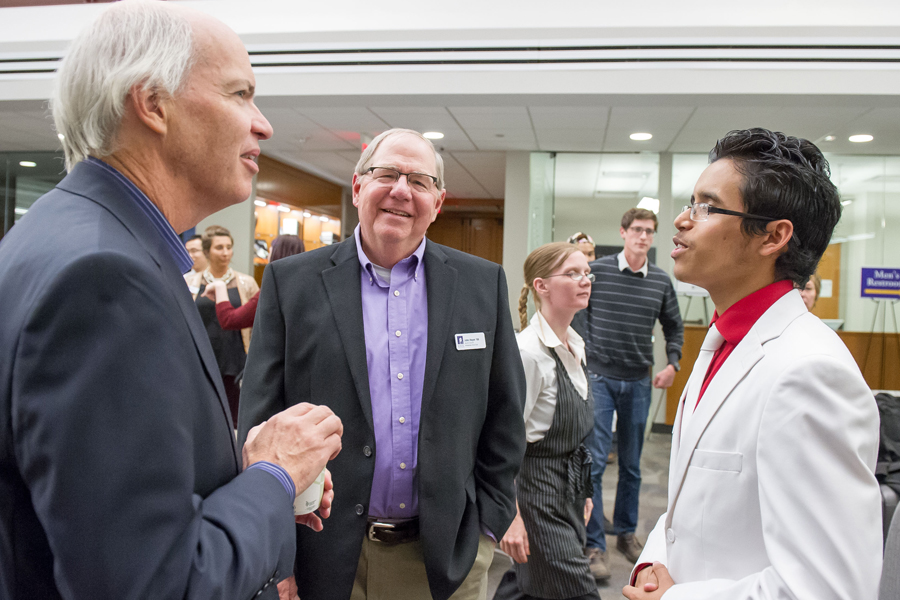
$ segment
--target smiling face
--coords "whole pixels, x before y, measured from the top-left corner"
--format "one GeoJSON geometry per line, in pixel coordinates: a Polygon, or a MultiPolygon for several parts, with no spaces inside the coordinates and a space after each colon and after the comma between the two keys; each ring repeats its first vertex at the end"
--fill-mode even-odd
{"type": "Polygon", "coordinates": [[[233,255],[233,242],[230,236],[217,236],[212,237],[208,258],[209,260],[209,267],[213,274],[220,274],[227,270],[233,255]]]}
{"type": "Polygon", "coordinates": [[[565,274],[571,273],[590,274],[590,268],[587,257],[581,252],[573,252],[561,265],[554,269],[550,277],[536,278],[534,282],[534,287],[541,300],[541,312],[547,316],[547,310],[567,315],[569,319],[578,311],[586,308],[589,302],[592,284],[587,277],[583,277],[577,282],[565,274]]]}
{"type": "MultiPolygon", "coordinates": [[[[445,195],[445,191],[419,189],[410,185],[406,177],[402,176],[394,183],[377,181],[371,174],[358,175],[353,176],[353,203],[358,209],[363,250],[371,261],[387,269],[412,254],[421,242],[429,226],[437,216],[445,195]]],[[[436,170],[434,153],[428,142],[408,134],[399,134],[383,140],[371,159],[371,166],[388,167],[404,173],[422,173],[435,176],[436,170]]]]}
{"type": "MultiPolygon", "coordinates": [[[[711,213],[705,222],[691,221],[690,210],[680,213],[674,222],[679,233],[672,239],[676,246],[671,255],[674,260],[674,273],[677,279],[706,289],[717,306],[727,306],[773,281],[772,270],[774,265],[763,262],[757,251],[763,238],[745,236],[741,230],[741,217],[711,213]]],[[[730,159],[721,159],[709,165],[701,175],[695,186],[692,199],[696,203],[706,203],[711,206],[741,212],[745,210],[740,189],[743,179],[730,159]]]]}
{"type": "Polygon", "coordinates": [[[237,35],[221,23],[210,18],[196,17],[192,20],[196,60],[181,91],[172,99],[165,101],[168,113],[165,147],[165,162],[175,180],[187,181],[193,200],[199,203],[210,213],[247,199],[251,194],[253,178],[259,169],[255,161],[259,154],[259,141],[271,137],[273,129],[254,104],[255,80],[246,50],[237,35]]]}

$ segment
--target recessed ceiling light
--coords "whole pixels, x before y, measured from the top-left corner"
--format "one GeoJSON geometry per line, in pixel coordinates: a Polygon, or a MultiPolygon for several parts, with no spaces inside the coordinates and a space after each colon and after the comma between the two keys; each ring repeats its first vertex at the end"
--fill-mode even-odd
{"type": "Polygon", "coordinates": [[[633,133],[629,136],[631,140],[638,141],[646,141],[652,139],[652,134],[639,132],[640,133],[633,133]]]}
{"type": "Polygon", "coordinates": [[[63,134],[59,133],[58,132],[57,136],[60,141],[65,140],[65,136],[63,134]]]}
{"type": "Polygon", "coordinates": [[[290,208],[287,208],[289,207],[278,205],[280,206],[277,206],[278,211],[286,213],[288,213],[290,212],[290,208]]]}
{"type": "Polygon", "coordinates": [[[845,200],[841,202],[842,207],[843,206],[847,206],[853,203],[853,200],[845,200]]]}
{"type": "Polygon", "coordinates": [[[444,138],[444,134],[440,132],[432,131],[431,132],[427,132],[423,133],[423,137],[427,139],[440,139],[444,138]]]}
{"type": "Polygon", "coordinates": [[[36,162],[30,161],[20,161],[19,164],[21,167],[25,167],[32,168],[37,166],[36,162]]]}
{"type": "Polygon", "coordinates": [[[306,211],[305,210],[302,214],[302,215],[304,218],[308,218],[312,216],[310,212],[306,211]]]}
{"type": "Polygon", "coordinates": [[[870,142],[875,138],[871,135],[867,134],[855,134],[857,135],[852,135],[848,138],[850,142],[859,143],[870,142]]]}
{"type": "Polygon", "coordinates": [[[321,216],[319,217],[320,221],[324,222],[328,222],[329,220],[330,219],[326,216],[321,216]]]}
{"type": "Polygon", "coordinates": [[[824,137],[824,141],[826,141],[831,142],[829,141],[833,141],[837,138],[833,135],[828,135],[824,137]]]}
{"type": "Polygon", "coordinates": [[[256,199],[258,200],[254,200],[254,204],[257,206],[261,207],[265,207],[267,204],[265,201],[256,199]]]}

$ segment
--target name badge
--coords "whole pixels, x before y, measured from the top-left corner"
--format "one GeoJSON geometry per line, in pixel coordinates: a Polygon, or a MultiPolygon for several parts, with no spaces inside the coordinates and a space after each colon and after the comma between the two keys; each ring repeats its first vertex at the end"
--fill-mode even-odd
{"type": "Polygon", "coordinates": [[[486,349],[485,336],[483,332],[479,332],[475,333],[463,333],[455,334],[456,349],[459,351],[465,350],[482,349],[486,349]]]}

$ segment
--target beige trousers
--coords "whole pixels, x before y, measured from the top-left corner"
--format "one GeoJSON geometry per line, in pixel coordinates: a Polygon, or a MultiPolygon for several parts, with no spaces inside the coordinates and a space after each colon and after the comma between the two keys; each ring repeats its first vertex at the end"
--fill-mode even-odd
{"type": "MultiPolygon", "coordinates": [[[[363,541],[358,567],[350,600],[427,600],[432,597],[429,589],[420,541],[391,545],[371,541],[366,537],[363,541]]],[[[475,563],[460,587],[449,600],[487,600],[487,574],[493,558],[494,541],[482,534],[480,538],[475,563]]]]}

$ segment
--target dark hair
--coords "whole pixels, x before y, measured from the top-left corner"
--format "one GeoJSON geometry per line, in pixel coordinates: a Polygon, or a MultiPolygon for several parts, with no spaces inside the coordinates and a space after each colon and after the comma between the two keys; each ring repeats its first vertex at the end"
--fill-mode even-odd
{"type": "Polygon", "coordinates": [[[202,243],[202,236],[199,234],[194,234],[189,238],[185,241],[185,245],[188,242],[196,240],[201,240],[202,243]]]}
{"type": "Polygon", "coordinates": [[[621,222],[621,228],[627,230],[635,220],[652,220],[654,224],[654,230],[658,229],[658,220],[656,214],[649,210],[640,208],[632,208],[623,215],[621,222]]]}
{"type": "Polygon", "coordinates": [[[233,238],[231,235],[229,230],[219,225],[208,226],[201,237],[203,254],[204,253],[208,258],[212,243],[212,238],[217,236],[228,237],[230,238],[233,245],[233,238]]]}
{"type": "Polygon", "coordinates": [[[268,259],[270,263],[276,260],[304,252],[305,248],[303,241],[296,235],[287,234],[276,237],[272,244],[271,252],[268,259]]]}
{"type": "MultiPolygon", "coordinates": [[[[788,243],[787,250],[778,257],[775,264],[776,274],[779,279],[789,279],[802,288],[814,272],[821,257],[829,244],[833,231],[841,216],[841,204],[838,190],[831,181],[829,164],[817,147],[807,140],[760,128],[732,131],[718,141],[709,154],[710,163],[727,158],[732,160],[736,169],[742,176],[741,192],[744,212],[776,219],[787,219],[793,224],[794,236],[788,243]]],[[[741,227],[744,235],[760,235],[766,231],[767,221],[743,218],[741,227]]]]}

